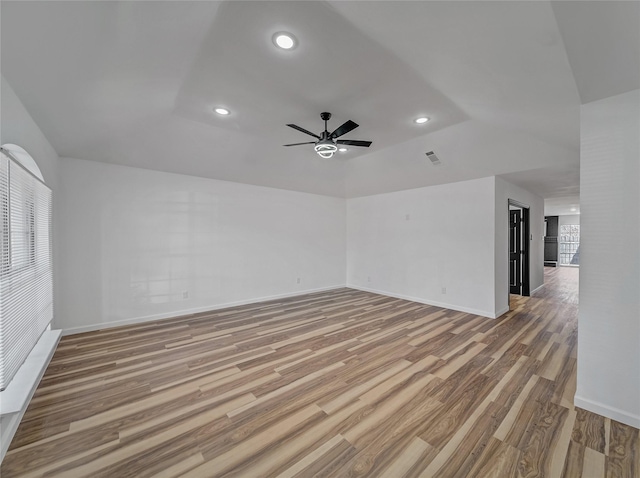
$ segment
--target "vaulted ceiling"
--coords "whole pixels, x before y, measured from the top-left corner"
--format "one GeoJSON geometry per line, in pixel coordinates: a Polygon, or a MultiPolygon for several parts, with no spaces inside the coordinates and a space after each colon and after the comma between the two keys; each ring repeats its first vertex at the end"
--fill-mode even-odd
{"type": "Polygon", "coordinates": [[[311,1],[289,2],[5,2],[1,3],[1,70],[60,156],[83,159],[343,197],[353,197],[495,175],[499,175],[545,197],[576,196],[579,188],[579,110],[581,102],[592,101],[640,87],[640,11],[638,2],[459,2],[311,1]],[[330,160],[321,160],[311,146],[284,148],[283,144],[313,140],[285,125],[292,122],[314,132],[322,131],[321,111],[333,112],[329,130],[350,119],[361,126],[344,137],[374,141],[370,149],[353,147],[330,160]],[[276,31],[292,32],[300,43],[291,51],[278,50],[270,39],[276,31]],[[443,164],[434,167],[424,154],[434,150],[443,164]],[[211,110],[220,105],[232,112],[223,118],[211,110]],[[431,119],[422,126],[412,121],[420,115],[431,119]]]}

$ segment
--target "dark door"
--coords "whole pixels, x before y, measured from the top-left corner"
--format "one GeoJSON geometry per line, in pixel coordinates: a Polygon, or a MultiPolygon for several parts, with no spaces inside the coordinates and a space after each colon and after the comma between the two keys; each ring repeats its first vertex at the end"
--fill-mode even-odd
{"type": "Polygon", "coordinates": [[[510,232],[509,236],[510,240],[509,252],[510,266],[510,293],[515,294],[521,294],[522,278],[521,269],[522,254],[521,221],[521,210],[510,210],[510,232]]]}

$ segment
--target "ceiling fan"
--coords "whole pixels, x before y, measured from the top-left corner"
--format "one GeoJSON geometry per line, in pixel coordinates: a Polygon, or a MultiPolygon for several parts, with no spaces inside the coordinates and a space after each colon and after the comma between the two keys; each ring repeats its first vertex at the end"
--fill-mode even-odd
{"type": "Polygon", "coordinates": [[[327,129],[327,122],[331,117],[331,113],[324,112],[320,115],[325,124],[324,130],[319,136],[301,127],[294,124],[286,124],[288,126],[318,139],[319,141],[289,144],[283,146],[294,146],[310,144],[315,144],[314,149],[321,158],[326,159],[330,159],[338,149],[337,145],[346,145],[364,147],[369,147],[372,143],[371,141],[353,140],[338,140],[338,138],[360,126],[351,120],[343,124],[330,134],[327,129]]]}

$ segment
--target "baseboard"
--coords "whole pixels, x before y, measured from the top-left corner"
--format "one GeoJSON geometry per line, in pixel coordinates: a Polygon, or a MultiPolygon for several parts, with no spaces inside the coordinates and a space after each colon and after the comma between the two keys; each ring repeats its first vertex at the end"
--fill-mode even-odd
{"type": "Polygon", "coordinates": [[[543,283],[532,291],[530,291],[530,295],[532,295],[544,287],[545,284],[543,283]]]}
{"type": "Polygon", "coordinates": [[[240,301],[230,302],[188,309],[184,309],[176,311],[133,318],[75,327],[64,328],[62,334],[63,336],[106,329],[116,327],[160,320],[195,314],[238,306],[252,304],[267,301],[293,297],[314,293],[328,291],[347,287],[343,284],[334,286],[298,291],[294,292],[255,298],[240,301]]]}
{"type": "Polygon", "coordinates": [[[390,297],[397,298],[419,303],[443,308],[472,314],[494,319],[502,315],[503,312],[497,315],[485,311],[456,305],[434,301],[428,301],[424,299],[385,291],[347,284],[346,287],[349,288],[377,294],[390,297]]]}
{"type": "Polygon", "coordinates": [[[499,311],[495,314],[495,317],[490,317],[493,318],[498,318],[502,316],[504,314],[510,311],[509,305],[503,309],[499,311]]]}
{"type": "Polygon", "coordinates": [[[606,405],[596,401],[591,400],[575,395],[574,398],[574,405],[580,408],[617,421],[638,429],[640,429],[640,416],[606,405]]]}
{"type": "Polygon", "coordinates": [[[46,330],[32,351],[5,390],[0,393],[0,400],[2,404],[2,413],[0,417],[0,463],[4,457],[32,397],[36,390],[57,347],[61,334],[61,330],[46,330]]]}

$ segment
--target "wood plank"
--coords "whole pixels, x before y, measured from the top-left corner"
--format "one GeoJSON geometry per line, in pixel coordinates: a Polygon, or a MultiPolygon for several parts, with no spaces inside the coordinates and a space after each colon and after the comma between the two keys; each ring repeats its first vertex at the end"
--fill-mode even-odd
{"type": "Polygon", "coordinates": [[[474,467],[467,476],[470,478],[508,477],[512,477],[516,476],[517,469],[520,452],[518,449],[492,437],[488,445],[476,463],[474,467]]]}
{"type": "Polygon", "coordinates": [[[604,478],[605,474],[605,455],[596,451],[591,448],[586,447],[584,451],[584,460],[583,465],[582,478],[604,478]]]}
{"type": "Polygon", "coordinates": [[[568,415],[565,421],[556,445],[553,450],[549,467],[550,471],[549,476],[561,476],[568,451],[572,432],[576,416],[576,410],[574,409],[568,411],[568,415]]]}
{"type": "Polygon", "coordinates": [[[575,442],[571,441],[569,445],[565,461],[565,464],[562,476],[567,478],[572,477],[581,477],[583,472],[585,448],[575,442]]]}
{"type": "Polygon", "coordinates": [[[422,440],[417,436],[402,452],[394,462],[384,470],[380,478],[400,478],[404,477],[425,453],[431,450],[435,450],[430,445],[422,440]]]}
{"type": "Polygon", "coordinates": [[[576,418],[572,436],[572,440],[584,446],[603,454],[605,453],[605,421],[604,417],[582,409],[576,408],[576,418]]]}
{"type": "Polygon", "coordinates": [[[611,434],[609,448],[609,454],[606,458],[606,474],[607,478],[620,477],[635,477],[640,476],[640,431],[611,419],[611,434]]]}
{"type": "Polygon", "coordinates": [[[317,448],[316,448],[310,453],[306,455],[300,460],[283,472],[277,475],[278,478],[292,478],[300,473],[317,460],[345,440],[340,434],[338,434],[317,448]]]}

